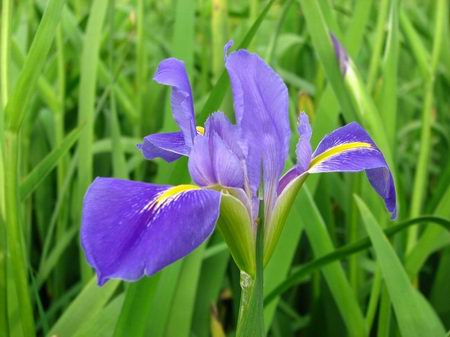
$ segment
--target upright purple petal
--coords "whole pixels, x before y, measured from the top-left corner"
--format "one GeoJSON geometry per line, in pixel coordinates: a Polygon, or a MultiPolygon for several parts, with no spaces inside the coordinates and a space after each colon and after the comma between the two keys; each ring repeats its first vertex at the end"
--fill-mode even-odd
{"type": "Polygon", "coordinates": [[[384,199],[386,207],[390,211],[393,218],[396,218],[396,197],[395,188],[392,175],[382,153],[367,133],[359,124],[353,122],[345,126],[337,129],[330,134],[324,137],[313,154],[308,173],[333,172],[356,172],[365,170],[370,182],[379,195],[384,199]]]}
{"type": "Polygon", "coordinates": [[[312,131],[308,116],[305,112],[301,112],[299,116],[298,125],[298,132],[300,136],[296,146],[296,153],[297,161],[296,165],[284,174],[281,178],[278,185],[277,194],[280,195],[281,193],[290,182],[299,176],[303,173],[308,170],[311,160],[312,154],[312,150],[310,142],[312,131]]]}
{"type": "Polygon", "coordinates": [[[238,131],[236,126],[232,125],[222,113],[216,113],[207,119],[205,126],[205,135],[201,137],[197,137],[189,157],[189,169],[191,176],[196,183],[202,186],[214,185],[217,184],[222,186],[231,187],[244,188],[245,182],[244,168],[245,164],[243,155],[243,151],[238,143],[238,131]]]}
{"type": "Polygon", "coordinates": [[[163,159],[168,162],[171,162],[177,159],[181,156],[188,156],[190,149],[186,146],[183,134],[182,132],[175,132],[171,133],[162,133],[152,134],[145,137],[143,143],[136,145],[142,153],[145,158],[149,160],[159,157],[163,159]]]}
{"type": "Polygon", "coordinates": [[[256,190],[260,181],[260,172],[263,171],[265,200],[268,210],[272,207],[275,198],[279,178],[282,172],[287,155],[289,146],[290,129],[288,115],[288,94],[286,86],[281,79],[260,57],[245,50],[240,50],[230,54],[226,59],[226,67],[230,77],[234,99],[234,106],[237,122],[248,142],[248,160],[251,171],[249,175],[253,189],[256,190]]]}
{"type": "Polygon", "coordinates": [[[196,136],[195,117],[193,101],[193,97],[190,84],[184,63],[176,58],[169,58],[164,60],[159,64],[153,79],[160,84],[167,85],[172,87],[171,102],[173,115],[184,136],[186,146],[189,148],[192,146],[194,137],[196,136]]]}
{"type": "Polygon", "coordinates": [[[111,178],[97,178],[89,188],[84,199],[81,235],[81,242],[89,264],[95,268],[100,285],[112,278],[134,281],[145,275],[152,275],[166,266],[188,254],[209,237],[213,230],[219,214],[220,200],[220,192],[204,190],[192,185],[164,186],[111,178]]]}
{"type": "Polygon", "coordinates": [[[301,112],[299,117],[298,126],[298,131],[300,137],[296,147],[297,165],[299,170],[302,172],[306,171],[308,168],[311,160],[312,152],[310,141],[312,133],[311,125],[310,125],[308,116],[305,112],[301,112]]]}

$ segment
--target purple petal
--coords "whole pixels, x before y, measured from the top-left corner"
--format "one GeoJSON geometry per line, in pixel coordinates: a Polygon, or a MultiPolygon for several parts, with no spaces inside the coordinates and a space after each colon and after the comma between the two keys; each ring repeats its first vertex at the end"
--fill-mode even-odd
{"type": "Polygon", "coordinates": [[[349,59],[347,51],[345,49],[333,34],[331,34],[331,37],[335,52],[339,65],[340,70],[343,76],[344,75],[345,76],[348,67],[349,59]]]}
{"type": "Polygon", "coordinates": [[[359,124],[353,122],[336,130],[323,138],[313,155],[308,173],[331,172],[356,172],[365,170],[370,182],[379,195],[384,199],[387,208],[391,213],[392,218],[396,218],[396,197],[395,188],[392,175],[382,153],[367,133],[359,124]]]}
{"type": "Polygon", "coordinates": [[[186,146],[189,148],[192,146],[194,137],[196,136],[195,119],[193,100],[193,97],[189,80],[186,71],[184,63],[176,58],[169,58],[164,60],[159,64],[153,79],[160,84],[167,85],[172,87],[171,103],[173,116],[180,128],[184,136],[186,146]]]}
{"type": "Polygon", "coordinates": [[[145,137],[143,143],[136,145],[142,153],[145,158],[149,160],[159,157],[163,158],[166,162],[171,162],[177,159],[182,155],[187,156],[189,153],[189,148],[185,145],[184,137],[182,132],[175,132],[171,133],[164,133],[152,134],[145,137]]]}
{"type": "Polygon", "coordinates": [[[189,157],[189,169],[191,176],[196,183],[202,186],[214,185],[217,184],[222,186],[243,188],[245,180],[243,167],[244,163],[244,159],[242,150],[237,142],[238,136],[238,131],[236,127],[232,125],[222,113],[216,113],[207,119],[205,126],[205,135],[197,137],[189,157]]]}
{"type": "Polygon", "coordinates": [[[296,178],[301,175],[304,171],[301,171],[296,165],[289,170],[281,177],[278,185],[277,194],[280,195],[289,183],[296,178]]]}
{"type": "Polygon", "coordinates": [[[231,47],[233,46],[234,42],[231,38],[225,45],[224,48],[224,61],[225,63],[228,57],[228,53],[231,47]]]}
{"type": "Polygon", "coordinates": [[[188,254],[209,237],[213,230],[219,214],[220,200],[220,192],[204,190],[192,185],[164,186],[111,178],[97,178],[91,185],[86,194],[84,201],[81,234],[81,242],[89,264],[96,269],[100,285],[112,278],[134,281],[145,275],[152,275],[166,266],[188,254]]]}
{"type": "Polygon", "coordinates": [[[281,79],[260,57],[245,50],[240,50],[230,54],[226,60],[226,67],[230,77],[234,99],[234,106],[237,123],[245,135],[248,142],[248,158],[252,188],[256,190],[259,184],[261,170],[263,171],[266,206],[270,209],[274,201],[279,178],[283,169],[288,152],[290,132],[288,113],[288,95],[286,86],[281,79]]]}
{"type": "Polygon", "coordinates": [[[298,126],[298,130],[300,137],[296,147],[297,165],[300,172],[301,173],[307,170],[309,166],[311,160],[312,152],[310,141],[312,133],[311,126],[309,122],[308,116],[305,112],[301,112],[299,117],[298,126]]]}

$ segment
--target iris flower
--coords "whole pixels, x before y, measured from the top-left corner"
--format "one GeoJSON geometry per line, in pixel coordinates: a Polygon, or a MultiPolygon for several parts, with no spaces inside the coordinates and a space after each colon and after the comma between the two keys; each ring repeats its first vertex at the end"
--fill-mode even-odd
{"type": "Polygon", "coordinates": [[[255,274],[255,247],[257,226],[264,225],[264,264],[270,259],[295,196],[307,175],[325,172],[352,172],[365,171],[372,186],[383,199],[392,217],[396,216],[395,189],[391,173],[381,152],[365,130],[354,122],[340,128],[324,137],[313,153],[310,143],[311,129],[306,113],[300,114],[298,124],[299,140],[296,148],[297,164],[282,176],[288,155],[291,132],[288,115],[288,90],[278,74],[257,55],[242,49],[228,54],[231,42],[225,46],[225,66],[230,78],[234,103],[235,125],[222,112],[215,112],[207,120],[204,127],[196,126],[192,91],[183,62],[173,58],[165,59],[159,65],[153,80],[172,88],[171,99],[172,113],[180,129],[178,132],[153,134],[146,137],[138,147],[146,159],[160,157],[169,162],[188,155],[188,167],[193,183],[175,186],[154,184],[111,178],[97,178],[88,189],[84,201],[81,234],[81,240],[88,262],[96,271],[100,285],[112,278],[134,281],[145,275],[151,275],[191,252],[212,234],[220,217],[219,228],[239,268],[251,276],[255,274]],[[262,225],[257,221],[261,199],[265,199],[263,212],[265,221],[262,225]]]}

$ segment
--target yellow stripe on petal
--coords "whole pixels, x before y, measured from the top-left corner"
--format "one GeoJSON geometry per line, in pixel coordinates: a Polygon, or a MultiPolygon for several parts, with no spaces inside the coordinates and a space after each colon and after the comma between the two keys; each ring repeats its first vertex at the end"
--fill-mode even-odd
{"type": "Polygon", "coordinates": [[[204,129],[205,128],[201,126],[197,126],[196,129],[196,130],[198,134],[203,136],[205,131],[204,129]]]}
{"type": "Polygon", "coordinates": [[[189,184],[184,184],[176,186],[170,188],[166,190],[162,193],[156,198],[155,202],[157,206],[160,205],[169,199],[176,196],[181,193],[188,191],[194,190],[198,190],[201,188],[197,186],[189,184]]]}
{"type": "Polygon", "coordinates": [[[345,153],[345,152],[355,150],[367,148],[372,148],[372,145],[370,143],[362,142],[353,142],[349,143],[346,143],[335,146],[314,157],[311,161],[309,168],[311,168],[335,156],[345,153]]]}

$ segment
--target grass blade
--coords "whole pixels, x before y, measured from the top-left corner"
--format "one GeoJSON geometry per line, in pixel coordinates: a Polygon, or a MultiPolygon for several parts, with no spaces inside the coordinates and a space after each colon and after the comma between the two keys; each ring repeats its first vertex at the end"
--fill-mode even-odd
{"type": "Polygon", "coordinates": [[[30,195],[39,185],[51,172],[56,166],[61,158],[65,156],[80,136],[83,128],[83,124],[82,126],[76,128],[63,139],[61,143],[48,154],[29,174],[25,177],[23,181],[20,185],[20,199],[23,201],[29,197],[30,195]]]}
{"type": "Polygon", "coordinates": [[[54,325],[49,332],[48,337],[57,335],[58,336],[65,336],[67,337],[74,336],[79,329],[95,315],[102,310],[106,303],[110,300],[120,283],[119,281],[110,281],[101,288],[96,284],[96,280],[93,278],[86,285],[77,297],[64,312],[63,314],[54,325]]]}
{"type": "MultiPolygon", "coordinates": [[[[342,260],[353,254],[360,252],[371,247],[371,243],[368,237],[346,245],[328,254],[318,258],[302,266],[295,271],[265,297],[265,303],[268,304],[273,301],[275,297],[280,295],[295,285],[299,284],[306,277],[317,270],[333,262],[342,260]]],[[[403,231],[413,225],[433,223],[441,226],[450,232],[450,220],[441,217],[425,216],[401,222],[384,230],[384,234],[388,237],[391,237],[403,231]]]]}
{"type": "Polygon", "coordinates": [[[436,325],[437,318],[430,320],[429,317],[435,317],[429,307],[423,305],[423,301],[419,301],[419,296],[411,285],[407,274],[393,248],[380,228],[370,210],[360,198],[356,196],[355,198],[357,203],[366,229],[374,248],[385,282],[396,316],[397,320],[402,336],[406,337],[437,336],[445,336],[445,331],[441,324],[436,325]]]}
{"type": "MultiPolygon", "coordinates": [[[[343,270],[339,263],[335,262],[322,269],[322,272],[346,326],[350,336],[363,336],[367,335],[367,330],[361,310],[357,302],[353,292],[346,278],[343,270]]],[[[301,221],[303,223],[306,233],[311,244],[315,255],[319,257],[327,254],[334,250],[332,242],[319,211],[314,203],[311,195],[307,187],[303,186],[298,197],[299,203],[303,204],[301,221]]]]}
{"type": "MultiPolygon", "coordinates": [[[[78,145],[78,205],[82,204],[83,197],[85,192],[92,180],[93,157],[92,152],[94,133],[95,95],[96,91],[97,73],[102,28],[106,13],[108,0],[95,0],[92,5],[86,31],[85,39],[82,52],[81,61],[80,88],[79,100],[78,123],[79,126],[85,124],[78,145]]],[[[81,269],[84,283],[88,281],[92,274],[82,256],[81,269]]],[[[81,214],[80,208],[75,213],[81,214]]]]}
{"type": "Polygon", "coordinates": [[[49,0],[36,33],[22,69],[6,106],[5,111],[5,117],[7,121],[7,128],[15,132],[19,130],[25,115],[27,104],[34,90],[37,81],[47,60],[47,55],[51,46],[62,14],[62,10],[65,3],[65,0],[49,0]]]}

